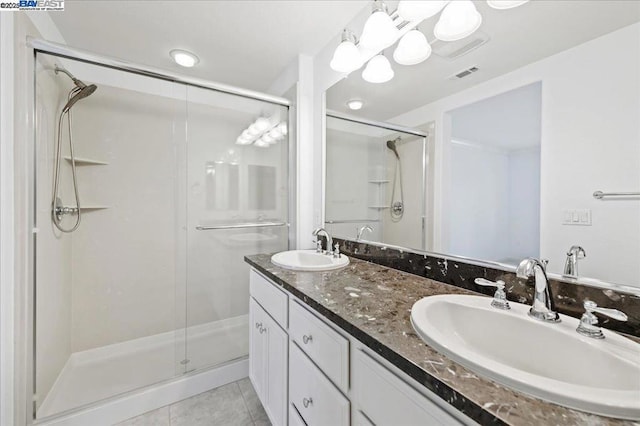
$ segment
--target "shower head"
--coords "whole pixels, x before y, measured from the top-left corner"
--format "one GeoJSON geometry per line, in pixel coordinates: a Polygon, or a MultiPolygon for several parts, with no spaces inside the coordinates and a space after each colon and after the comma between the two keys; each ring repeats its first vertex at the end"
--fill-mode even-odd
{"type": "Polygon", "coordinates": [[[393,140],[389,140],[386,142],[387,148],[394,152],[395,155],[398,160],[400,160],[400,158],[395,144],[401,140],[399,136],[398,138],[397,138],[393,140]]]}
{"type": "Polygon", "coordinates": [[[78,101],[91,95],[98,87],[94,84],[87,85],[80,80],[74,77],[71,73],[64,69],[56,66],[55,71],[56,74],[62,72],[71,78],[76,87],[73,91],[73,96],[69,99],[67,103],[63,108],[62,112],[65,113],[69,111],[74,104],[78,101]]]}

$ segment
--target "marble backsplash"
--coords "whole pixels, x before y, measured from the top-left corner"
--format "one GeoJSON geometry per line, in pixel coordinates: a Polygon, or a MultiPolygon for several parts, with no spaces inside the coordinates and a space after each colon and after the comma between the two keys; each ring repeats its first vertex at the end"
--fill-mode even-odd
{"type": "MultiPolygon", "coordinates": [[[[526,304],[531,304],[533,296],[533,278],[528,281],[516,277],[515,273],[425,254],[419,254],[392,248],[335,238],[334,242],[340,243],[341,252],[349,256],[459,287],[492,296],[495,289],[474,284],[475,278],[482,277],[493,281],[502,280],[506,283],[507,296],[509,300],[526,304]]],[[[549,279],[550,288],[556,307],[559,312],[579,319],[584,311],[582,304],[584,300],[590,300],[602,307],[617,309],[628,315],[628,321],[622,322],[598,314],[600,326],[619,332],[640,337],[640,296],[611,289],[604,289],[549,279]]]]}

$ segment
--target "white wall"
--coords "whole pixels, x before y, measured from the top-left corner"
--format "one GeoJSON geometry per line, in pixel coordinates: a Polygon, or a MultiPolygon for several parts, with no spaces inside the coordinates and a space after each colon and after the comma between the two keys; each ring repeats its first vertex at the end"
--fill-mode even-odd
{"type": "Polygon", "coordinates": [[[508,256],[511,261],[505,263],[512,263],[517,262],[527,257],[540,257],[540,146],[509,151],[508,194],[509,199],[508,214],[508,256]]]}
{"type": "Polygon", "coordinates": [[[435,222],[434,226],[435,250],[440,251],[443,245],[440,229],[446,229],[447,222],[442,209],[447,203],[447,194],[442,186],[450,158],[450,148],[443,142],[449,139],[451,124],[445,113],[456,108],[520,87],[542,81],[541,184],[541,256],[550,259],[549,271],[560,272],[564,264],[566,250],[573,244],[582,244],[588,256],[580,265],[582,275],[640,287],[640,267],[637,261],[640,255],[640,200],[598,201],[590,196],[595,190],[612,191],[637,191],[640,186],[640,100],[639,94],[640,64],[640,24],[635,24],[604,36],[394,118],[392,122],[408,126],[418,126],[430,120],[436,120],[435,222]],[[569,208],[587,208],[592,210],[593,227],[561,226],[562,210],[569,208]]]}
{"type": "MultiPolygon", "coordinates": [[[[36,153],[37,159],[36,168],[38,176],[36,194],[36,223],[39,229],[36,248],[36,283],[40,284],[36,293],[36,348],[40,349],[36,353],[36,388],[39,395],[38,404],[44,399],[71,353],[72,282],[71,267],[72,262],[71,243],[71,235],[62,233],[53,226],[51,219],[52,185],[54,170],[57,118],[66,99],[63,89],[68,89],[69,84],[60,85],[50,68],[45,70],[42,62],[38,62],[36,69],[36,153]]],[[[69,205],[72,195],[68,180],[62,180],[60,191],[61,198],[69,205]]],[[[63,176],[70,177],[70,167],[68,162],[62,160],[61,171],[63,176]]],[[[64,153],[69,153],[66,144],[62,147],[64,153]]]]}
{"type": "Polygon", "coordinates": [[[464,256],[499,261],[503,260],[507,255],[507,246],[504,241],[505,226],[508,222],[508,198],[509,164],[507,151],[476,144],[453,141],[451,148],[450,183],[449,190],[449,204],[446,209],[450,225],[448,237],[443,244],[444,252],[464,256]]]}

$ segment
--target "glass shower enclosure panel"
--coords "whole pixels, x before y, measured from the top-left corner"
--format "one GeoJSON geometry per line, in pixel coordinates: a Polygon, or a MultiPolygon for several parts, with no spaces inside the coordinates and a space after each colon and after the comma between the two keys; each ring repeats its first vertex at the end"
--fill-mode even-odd
{"type": "Polygon", "coordinates": [[[38,53],[36,59],[35,92],[35,211],[36,247],[35,278],[34,381],[37,418],[44,418],[172,378],[184,371],[184,350],[186,254],[186,208],[184,188],[186,161],[186,87],[182,85],[81,62],[38,53]],[[63,232],[55,226],[52,214],[56,162],[59,166],[60,183],[58,193],[61,206],[70,209],[61,215],[59,225],[67,231],[73,227],[77,218],[72,166],[75,162],[76,181],[80,202],[80,224],[73,232],[63,232]],[[61,68],[87,85],[95,84],[97,88],[92,93],[82,92],[67,74],[55,68],[61,68]],[[72,99],[71,123],[63,112],[72,99]],[[72,134],[74,161],[71,155],[69,138],[72,134]],[[56,146],[61,143],[59,157],[56,146]]]}
{"type": "Polygon", "coordinates": [[[187,175],[187,241],[186,340],[185,367],[186,371],[222,364],[248,355],[249,331],[248,325],[249,293],[249,269],[244,260],[244,255],[288,250],[288,108],[255,99],[190,86],[187,90],[188,108],[187,126],[188,132],[187,175]]]}
{"type": "Polygon", "coordinates": [[[425,234],[424,230],[426,189],[426,139],[423,137],[374,125],[331,116],[326,117],[326,167],[325,200],[325,227],[331,234],[348,239],[355,239],[361,230],[363,240],[425,250],[425,234]]]}

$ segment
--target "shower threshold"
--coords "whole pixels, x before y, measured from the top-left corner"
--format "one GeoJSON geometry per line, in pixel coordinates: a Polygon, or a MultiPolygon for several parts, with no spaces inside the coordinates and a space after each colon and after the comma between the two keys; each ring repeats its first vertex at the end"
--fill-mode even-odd
{"type": "Polygon", "coordinates": [[[247,355],[249,347],[248,324],[248,315],[240,316],[190,327],[186,331],[187,339],[185,348],[185,330],[172,331],[74,353],[69,358],[48,394],[37,411],[37,419],[55,415],[173,378],[186,372],[224,363],[247,355]]]}

